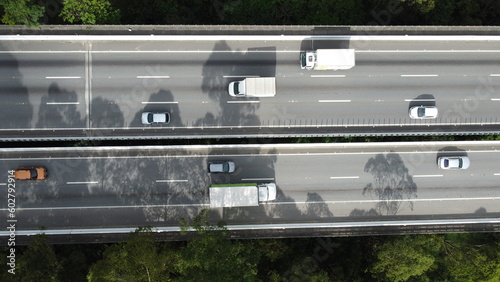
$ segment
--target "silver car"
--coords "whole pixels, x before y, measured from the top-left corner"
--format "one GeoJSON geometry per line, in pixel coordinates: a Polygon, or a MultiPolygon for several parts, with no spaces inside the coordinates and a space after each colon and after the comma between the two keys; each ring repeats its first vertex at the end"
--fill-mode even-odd
{"type": "Polygon", "coordinates": [[[464,156],[455,156],[453,157],[442,157],[438,158],[438,167],[441,169],[457,170],[461,169],[465,169],[469,168],[470,165],[470,161],[468,157],[464,156]]]}
{"type": "Polygon", "coordinates": [[[144,125],[157,124],[168,124],[170,121],[170,114],[166,112],[157,113],[149,112],[143,112],[142,115],[142,122],[144,125]]]}
{"type": "Polygon", "coordinates": [[[224,161],[220,162],[212,162],[208,163],[208,171],[211,173],[231,173],[235,171],[236,167],[235,163],[231,161],[224,161]]]}
{"type": "Polygon", "coordinates": [[[409,114],[410,118],[415,119],[433,119],[437,118],[438,114],[438,110],[437,107],[433,106],[425,106],[421,105],[423,106],[419,106],[411,107],[409,110],[409,114]]]}

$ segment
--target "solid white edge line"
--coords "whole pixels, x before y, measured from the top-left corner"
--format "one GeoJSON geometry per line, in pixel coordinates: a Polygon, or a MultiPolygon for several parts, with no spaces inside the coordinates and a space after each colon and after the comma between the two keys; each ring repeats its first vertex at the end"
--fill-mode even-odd
{"type": "Polygon", "coordinates": [[[179,182],[188,182],[188,180],[156,180],[157,183],[164,183],[179,182]]]}
{"type": "MultiPolygon", "coordinates": [[[[264,153],[256,155],[251,153],[245,154],[223,154],[227,157],[259,157],[280,156],[284,157],[293,156],[333,156],[340,155],[338,156],[355,155],[371,155],[378,154],[381,152],[339,152],[335,153],[264,153]]],[[[112,159],[146,159],[165,158],[165,155],[160,154],[158,155],[136,156],[113,156],[112,159]]],[[[201,154],[197,155],[169,155],[169,158],[204,158],[214,156],[207,154],[201,154]]],[[[422,154],[428,154],[435,155],[439,151],[415,151],[411,152],[396,152],[401,155],[422,154]]],[[[47,158],[42,157],[38,158],[34,157],[28,158],[21,158],[0,158],[3,161],[28,160],[46,160],[47,158]]],[[[110,159],[109,155],[104,157],[78,157],[78,160],[91,160],[110,159]]],[[[500,151],[495,150],[476,151],[472,150],[467,152],[482,153],[487,153],[489,154],[493,153],[500,154],[500,151]]],[[[52,157],[51,160],[73,160],[76,158],[68,157],[52,157]]],[[[391,152],[382,152],[386,154],[391,152]]]]}
{"type": "Polygon", "coordinates": [[[50,105],[77,105],[81,103],[77,102],[48,102],[45,104],[50,105]]]}
{"type": "Polygon", "coordinates": [[[86,182],[67,182],[66,184],[70,185],[77,184],[97,184],[100,182],[96,181],[90,181],[86,182]]]}
{"type": "Polygon", "coordinates": [[[414,178],[423,177],[443,177],[443,175],[413,175],[414,178]]]}
{"type": "MultiPolygon", "coordinates": [[[[139,50],[117,51],[110,50],[106,51],[89,51],[89,53],[102,54],[124,54],[128,53],[132,54],[137,53],[145,53],[143,54],[152,53],[192,53],[294,53],[301,52],[304,50],[277,50],[273,51],[261,50],[248,50],[244,52],[237,50],[229,50],[225,51],[213,50],[139,50]]],[[[356,53],[500,53],[500,50],[356,50],[356,53]]],[[[7,54],[11,53],[20,54],[53,54],[76,53],[85,53],[88,51],[0,51],[0,54],[7,54]]],[[[224,76],[227,77],[246,77],[244,76],[224,76]]],[[[248,77],[259,77],[257,76],[245,76],[248,77]]]]}
{"type": "Polygon", "coordinates": [[[153,78],[170,78],[170,76],[137,76],[138,79],[153,78]]]}
{"type": "Polygon", "coordinates": [[[54,41],[61,40],[84,41],[169,41],[177,40],[182,41],[189,40],[208,41],[233,40],[263,41],[267,40],[288,41],[317,40],[342,40],[377,41],[500,41],[500,36],[478,35],[452,35],[440,36],[426,35],[422,36],[418,35],[357,35],[353,36],[345,35],[293,35],[289,36],[275,35],[252,35],[248,36],[236,35],[146,35],[109,35],[105,36],[101,35],[21,35],[4,35],[0,36],[0,40],[20,41],[23,40],[46,41],[50,40],[54,41]]]}
{"type": "MultiPolygon", "coordinates": [[[[265,205],[273,206],[288,205],[324,204],[331,205],[360,204],[366,204],[392,202],[404,203],[409,202],[439,202],[462,201],[496,201],[500,200],[500,197],[485,197],[471,198],[444,198],[422,199],[415,198],[411,199],[375,200],[349,200],[327,201],[305,201],[303,202],[299,201],[277,202],[266,202],[265,205]]],[[[209,206],[209,204],[200,203],[198,204],[166,204],[144,205],[131,205],[127,206],[123,205],[119,206],[81,206],[77,207],[73,206],[61,207],[51,207],[29,208],[18,208],[17,211],[31,211],[54,210],[73,210],[108,209],[106,210],[115,209],[143,208],[147,209],[156,208],[175,208],[182,207],[180,208],[193,207],[202,207],[209,206]]],[[[9,208],[0,208],[0,211],[7,211],[9,208]]]]}
{"type": "MultiPolygon", "coordinates": [[[[237,125],[229,125],[225,126],[221,125],[203,126],[185,126],[165,127],[161,129],[169,129],[173,130],[178,129],[222,129],[226,128],[231,129],[238,127],[239,128],[295,128],[323,128],[327,127],[342,128],[351,127],[349,128],[364,127],[368,125],[364,124],[349,124],[325,123],[323,124],[268,124],[243,126],[237,125]]],[[[1,130],[5,132],[20,131],[52,131],[56,130],[63,131],[89,129],[84,127],[79,127],[71,128],[5,128],[1,130]]],[[[369,126],[374,128],[379,127],[399,127],[403,126],[420,127],[428,126],[428,124],[414,123],[379,123],[377,124],[370,124],[369,126]]],[[[136,129],[145,130],[156,130],[159,128],[153,127],[148,128],[137,126],[131,126],[127,127],[118,127],[96,128],[91,129],[97,132],[109,130],[136,129]]],[[[468,122],[467,125],[478,125],[482,126],[487,125],[500,125],[500,121],[476,121],[468,122]]],[[[432,122],[431,126],[452,125],[456,125],[456,122],[432,122]]],[[[4,140],[10,140],[14,138],[4,138],[4,140]]],[[[151,136],[151,138],[157,138],[155,136],[151,136]]],[[[257,101],[253,103],[261,103],[257,101]]]]}
{"type": "MultiPolygon", "coordinates": [[[[233,231],[244,230],[272,230],[295,229],[328,228],[348,228],[371,227],[410,226],[437,225],[452,225],[475,224],[496,224],[500,223],[500,218],[478,218],[474,219],[451,219],[427,220],[384,221],[337,222],[304,223],[270,224],[238,225],[227,225],[226,228],[233,231]]],[[[67,235],[104,234],[121,234],[132,233],[136,231],[138,227],[130,228],[112,228],[90,229],[56,229],[52,230],[48,229],[40,230],[16,230],[16,235],[21,236],[31,236],[39,234],[52,235],[67,235]]],[[[171,232],[181,232],[180,226],[165,226],[163,227],[153,227],[152,231],[156,233],[171,232]]],[[[10,231],[0,231],[0,236],[6,237],[10,236],[10,231]]],[[[197,231],[190,227],[187,231],[197,231]]]]}
{"type": "MultiPolygon", "coordinates": [[[[156,150],[161,151],[164,155],[165,151],[192,150],[207,150],[235,148],[257,149],[287,149],[291,148],[306,149],[313,149],[311,148],[323,149],[328,148],[329,150],[340,149],[394,147],[402,148],[407,147],[416,147],[415,142],[380,142],[374,143],[356,142],[354,143],[300,143],[291,145],[286,143],[280,144],[250,144],[228,145],[173,145],[125,146],[119,147],[107,146],[85,147],[54,147],[48,148],[44,147],[32,148],[34,147],[18,148],[0,148],[0,152],[8,153],[17,152],[44,152],[48,151],[53,152],[73,152],[77,151],[81,152],[90,151],[105,152],[110,150],[118,152],[126,152],[139,149],[150,150],[156,150]]],[[[413,151],[408,153],[425,153],[424,149],[437,148],[449,146],[474,146],[474,145],[491,147],[492,146],[500,146],[500,140],[482,140],[480,141],[433,141],[421,142],[417,147],[423,149],[420,151],[413,151]]],[[[468,150],[468,152],[479,152],[497,153],[500,151],[494,150],[468,150]]],[[[431,150],[431,154],[435,153],[439,150],[431,150]]],[[[9,158],[0,158],[0,160],[6,160],[9,158]]],[[[19,158],[14,158],[11,160],[19,160],[19,158]]]]}

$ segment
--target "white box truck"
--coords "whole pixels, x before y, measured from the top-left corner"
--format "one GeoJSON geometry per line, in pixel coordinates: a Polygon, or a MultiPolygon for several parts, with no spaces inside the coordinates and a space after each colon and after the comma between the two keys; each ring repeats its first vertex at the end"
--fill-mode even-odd
{"type": "Polygon", "coordinates": [[[228,89],[230,96],[237,97],[272,97],[276,95],[276,86],[275,77],[259,77],[255,78],[246,78],[240,81],[234,81],[230,83],[228,89]]]}
{"type": "Polygon", "coordinates": [[[355,49],[319,49],[315,51],[306,51],[301,53],[300,59],[301,65],[301,69],[314,70],[344,70],[352,68],[355,64],[355,49]]]}
{"type": "Polygon", "coordinates": [[[276,187],[275,183],[269,183],[257,185],[256,183],[245,183],[243,184],[236,184],[214,185],[210,186],[209,190],[210,208],[231,207],[239,207],[258,206],[260,202],[272,201],[276,199],[276,187]]]}

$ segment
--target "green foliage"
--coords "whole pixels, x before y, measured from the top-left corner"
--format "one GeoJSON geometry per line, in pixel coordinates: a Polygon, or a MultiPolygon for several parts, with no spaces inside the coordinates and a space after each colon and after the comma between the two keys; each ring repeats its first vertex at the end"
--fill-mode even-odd
{"type": "Polygon", "coordinates": [[[122,20],[128,24],[181,24],[183,19],[182,14],[179,10],[179,1],[171,0],[146,0],[140,1],[118,0],[118,3],[123,2],[121,12],[122,10],[122,20]]]}
{"type": "Polygon", "coordinates": [[[255,250],[251,242],[243,242],[227,239],[227,230],[221,222],[214,226],[208,222],[208,211],[204,210],[194,219],[192,224],[188,224],[184,219],[181,223],[184,232],[194,229],[198,235],[188,242],[186,247],[181,250],[181,258],[178,264],[178,269],[182,277],[180,280],[185,281],[252,281],[256,280],[257,272],[257,264],[259,260],[259,254],[255,250]]]}
{"type": "Polygon", "coordinates": [[[0,0],[0,5],[2,5],[4,10],[4,14],[1,21],[5,24],[12,25],[38,26],[40,19],[44,14],[45,8],[39,5],[33,4],[32,0],[0,0]]]}
{"type": "Polygon", "coordinates": [[[115,10],[111,7],[111,3],[107,0],[64,0],[63,8],[60,14],[64,21],[71,23],[81,23],[85,25],[106,24],[120,24],[120,10],[115,10]]]}
{"type": "Polygon", "coordinates": [[[423,13],[426,13],[434,9],[435,7],[435,0],[400,0],[401,2],[406,3],[411,6],[415,6],[418,10],[419,11],[423,13]]]}
{"type": "Polygon", "coordinates": [[[422,275],[436,266],[435,264],[436,258],[442,244],[441,237],[432,235],[428,236],[419,235],[413,236],[406,235],[392,239],[375,248],[377,261],[372,266],[370,271],[375,278],[392,281],[406,281],[412,277],[417,277],[422,275]]]}
{"type": "Polygon", "coordinates": [[[320,25],[355,24],[362,21],[362,14],[358,12],[363,6],[362,0],[339,0],[335,1],[325,0],[310,1],[304,0],[297,0],[293,1],[285,0],[247,0],[245,1],[234,1],[226,3],[223,8],[223,18],[225,23],[232,24],[279,24],[320,25]]]}
{"type": "Polygon", "coordinates": [[[55,253],[53,246],[49,245],[46,235],[42,234],[43,235],[37,235],[33,243],[29,245],[19,258],[17,262],[16,281],[58,281],[58,276],[61,266],[59,261],[55,253]]]}
{"type": "Polygon", "coordinates": [[[61,271],[59,277],[59,281],[70,281],[75,282],[80,281],[84,282],[89,266],[87,265],[85,251],[81,249],[79,245],[71,245],[64,249],[63,254],[57,254],[60,258],[61,267],[61,271]]]}
{"type": "Polygon", "coordinates": [[[154,242],[151,234],[144,232],[136,232],[131,239],[124,243],[112,245],[105,250],[103,259],[91,266],[87,277],[88,281],[170,281],[171,272],[174,272],[174,264],[177,259],[176,255],[167,251],[165,248],[154,242]]]}
{"type": "Polygon", "coordinates": [[[500,281],[499,268],[500,270],[500,244],[493,238],[485,240],[485,234],[458,234],[453,236],[447,235],[444,244],[443,259],[443,263],[447,271],[452,278],[458,281],[496,281],[500,281]]]}

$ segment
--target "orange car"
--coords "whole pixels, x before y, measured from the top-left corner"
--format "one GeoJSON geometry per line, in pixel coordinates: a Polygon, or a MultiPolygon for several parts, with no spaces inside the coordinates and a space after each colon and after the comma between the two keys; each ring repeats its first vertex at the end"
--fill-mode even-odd
{"type": "Polygon", "coordinates": [[[25,167],[21,168],[17,168],[14,172],[14,179],[19,180],[42,180],[46,178],[47,176],[47,169],[43,167],[25,167]]]}

